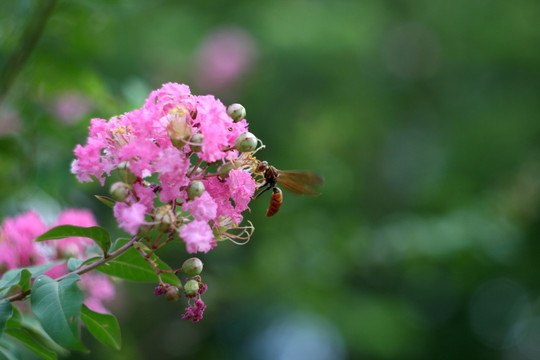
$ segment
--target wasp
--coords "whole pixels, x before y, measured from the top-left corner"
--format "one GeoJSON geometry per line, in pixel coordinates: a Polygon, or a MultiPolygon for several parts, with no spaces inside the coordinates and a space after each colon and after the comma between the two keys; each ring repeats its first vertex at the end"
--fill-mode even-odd
{"type": "Polygon", "coordinates": [[[260,195],[272,188],[272,194],[270,204],[266,214],[266,218],[275,215],[279,210],[283,201],[283,195],[281,189],[277,187],[278,184],[290,191],[297,194],[318,195],[321,193],[315,189],[323,185],[324,179],[322,176],[308,172],[302,171],[289,171],[279,170],[273,166],[269,165],[267,161],[260,161],[257,166],[256,173],[263,174],[264,182],[258,188],[258,192],[252,198],[257,199],[260,195]]]}

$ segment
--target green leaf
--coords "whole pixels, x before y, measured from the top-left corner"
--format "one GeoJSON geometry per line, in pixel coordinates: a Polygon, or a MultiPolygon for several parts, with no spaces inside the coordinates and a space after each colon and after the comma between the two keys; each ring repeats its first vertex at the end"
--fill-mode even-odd
{"type": "Polygon", "coordinates": [[[26,328],[9,328],[11,329],[6,329],[5,333],[21,342],[24,345],[31,351],[42,358],[48,360],[53,360],[57,359],[57,355],[50,349],[41,341],[42,339],[33,332],[26,328]]]}
{"type": "Polygon", "coordinates": [[[116,202],[115,200],[109,197],[105,196],[95,195],[96,198],[100,201],[106,205],[111,208],[113,208],[116,202]]]}
{"type": "Polygon", "coordinates": [[[23,319],[23,317],[21,313],[16,306],[12,306],[12,314],[6,324],[6,328],[11,327],[20,327],[22,323],[23,319]]]}
{"type": "Polygon", "coordinates": [[[4,297],[11,289],[14,286],[20,285],[21,289],[23,284],[29,282],[29,275],[28,277],[29,271],[23,267],[19,269],[14,269],[6,272],[0,281],[0,296],[4,297]]]}
{"type": "Polygon", "coordinates": [[[96,226],[92,227],[81,227],[70,225],[62,225],[53,228],[35,239],[37,241],[60,239],[71,237],[85,237],[90,238],[96,242],[101,248],[106,255],[111,245],[110,237],[108,233],[104,228],[96,226]]]}
{"type": "Polygon", "coordinates": [[[84,262],[84,260],[75,258],[69,258],[67,264],[68,271],[71,272],[81,267],[81,266],[84,262]]]}
{"type": "Polygon", "coordinates": [[[56,343],[45,331],[35,316],[31,315],[24,316],[24,320],[19,312],[19,314],[21,317],[21,321],[18,325],[12,326],[11,323],[16,313],[8,322],[7,327],[12,328],[22,328],[29,333],[47,348],[56,353],[65,356],[69,355],[69,351],[65,348],[56,343]]]}
{"type": "Polygon", "coordinates": [[[91,334],[99,341],[116,349],[116,350],[120,350],[121,346],[121,339],[120,328],[117,319],[112,315],[99,313],[91,310],[83,304],[81,312],[81,318],[91,334]]]}
{"type": "Polygon", "coordinates": [[[76,282],[80,280],[80,276],[75,274],[71,274],[61,281],[57,282],[49,277],[44,275],[37,278],[32,286],[31,307],[33,312],[39,320],[43,328],[51,337],[55,341],[61,345],[74,350],[87,351],[79,338],[79,317],[83,300],[84,300],[83,294],[76,282]]]}
{"type": "Polygon", "coordinates": [[[30,289],[31,285],[31,280],[32,276],[31,272],[26,269],[25,269],[21,271],[20,276],[20,280],[18,285],[20,285],[23,291],[26,291],[30,289]]]}
{"type": "Polygon", "coordinates": [[[4,334],[12,337],[20,342],[37,355],[46,359],[57,359],[56,353],[64,355],[68,354],[67,350],[63,348],[52,340],[45,332],[34,317],[26,317],[23,322],[23,317],[19,310],[16,307],[12,306],[13,314],[7,322],[4,334]]]}
{"type": "Polygon", "coordinates": [[[0,302],[0,337],[1,337],[7,322],[11,317],[13,313],[13,306],[12,306],[10,301],[8,300],[3,300],[1,301],[0,302]]]}
{"type": "Polygon", "coordinates": [[[19,285],[26,291],[29,287],[29,280],[43,274],[44,273],[53,267],[63,262],[63,260],[54,262],[30,267],[13,269],[8,271],[4,274],[0,280],[0,290],[8,289],[15,285],[19,285]],[[29,272],[31,275],[29,279],[27,274],[23,272],[29,272]],[[26,285],[26,289],[24,289],[26,285]]]}
{"type": "Polygon", "coordinates": [[[4,348],[0,346],[0,360],[20,360],[19,358],[8,349],[4,348]]]}
{"type": "Polygon", "coordinates": [[[100,256],[96,256],[85,260],[83,260],[75,258],[69,258],[68,261],[67,266],[69,271],[71,272],[76,270],[85,265],[90,264],[98,260],[102,259],[102,257],[100,256]]]}
{"type": "MultiPolygon", "coordinates": [[[[109,275],[133,281],[148,282],[158,282],[158,278],[155,271],[136,249],[131,248],[125,252],[125,253],[103,265],[99,266],[96,270],[109,275]]],[[[162,276],[163,281],[172,285],[179,286],[181,281],[173,274],[169,274],[163,273],[162,276]]],[[[172,269],[155,255],[150,256],[150,260],[160,269],[164,270],[168,270],[172,269]]],[[[119,248],[130,240],[124,239],[118,239],[115,243],[115,249],[119,248]]]]}

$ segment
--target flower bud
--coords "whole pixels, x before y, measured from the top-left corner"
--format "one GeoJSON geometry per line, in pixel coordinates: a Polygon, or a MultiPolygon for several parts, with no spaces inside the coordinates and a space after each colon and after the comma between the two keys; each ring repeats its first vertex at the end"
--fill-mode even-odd
{"type": "Polygon", "coordinates": [[[235,103],[228,106],[227,110],[227,114],[232,118],[234,122],[238,122],[245,118],[246,116],[246,111],[244,107],[240,104],[235,103]]]}
{"type": "Polygon", "coordinates": [[[177,286],[169,286],[166,291],[165,294],[166,299],[170,301],[177,301],[180,297],[181,296],[180,291],[177,286]]]}
{"type": "Polygon", "coordinates": [[[201,260],[198,258],[195,257],[188,259],[184,262],[182,266],[182,270],[186,275],[190,276],[194,276],[198,275],[202,272],[203,268],[203,264],[201,260]]]}
{"type": "Polygon", "coordinates": [[[199,282],[195,280],[192,279],[192,280],[187,281],[184,286],[184,290],[187,296],[194,296],[198,294],[199,290],[199,282]]]}
{"type": "Polygon", "coordinates": [[[213,227],[212,229],[213,233],[217,241],[221,241],[225,239],[224,234],[226,234],[226,232],[228,228],[226,226],[222,226],[220,225],[216,227],[213,227]]]}
{"type": "Polygon", "coordinates": [[[166,290],[169,285],[170,284],[165,284],[165,286],[161,285],[157,286],[154,290],[154,294],[155,296],[159,296],[163,295],[166,291],[166,290]]]}
{"type": "Polygon", "coordinates": [[[199,133],[195,134],[191,137],[191,142],[190,147],[193,152],[201,152],[202,150],[202,146],[197,144],[202,144],[203,140],[203,134],[199,133]]]}
{"type": "Polygon", "coordinates": [[[59,254],[60,258],[67,259],[71,257],[75,257],[79,256],[81,252],[76,244],[72,243],[68,244],[59,250],[59,254]]]}
{"type": "Polygon", "coordinates": [[[167,133],[172,143],[177,149],[182,150],[191,134],[191,129],[187,121],[188,112],[184,109],[175,108],[171,113],[167,115],[168,122],[166,127],[167,133]]]}
{"type": "Polygon", "coordinates": [[[142,224],[139,228],[137,234],[140,238],[144,238],[150,235],[151,229],[152,231],[152,226],[146,224],[142,224]]]}
{"type": "Polygon", "coordinates": [[[166,204],[156,209],[155,217],[155,221],[158,225],[158,229],[163,232],[168,231],[171,227],[176,222],[176,218],[174,212],[169,204],[166,204]]]}
{"type": "Polygon", "coordinates": [[[223,179],[227,178],[229,177],[229,173],[234,167],[235,166],[231,163],[227,163],[219,168],[218,171],[218,175],[223,179]]]}
{"type": "Polygon", "coordinates": [[[196,177],[202,174],[203,172],[203,171],[200,167],[196,167],[196,168],[192,166],[193,167],[189,167],[188,171],[188,175],[189,173],[191,177],[192,176],[196,177]]]}
{"type": "Polygon", "coordinates": [[[243,152],[250,152],[255,150],[257,145],[257,138],[252,133],[248,132],[245,133],[241,134],[240,134],[236,140],[235,142],[235,146],[238,151],[243,152]]]}
{"type": "Polygon", "coordinates": [[[128,197],[131,193],[132,189],[132,186],[123,182],[116,182],[111,185],[110,192],[112,197],[116,200],[120,202],[125,202],[128,197]]]}
{"type": "Polygon", "coordinates": [[[117,168],[118,172],[122,181],[128,184],[134,184],[137,179],[136,175],[133,174],[130,170],[130,165],[129,161],[125,161],[121,163],[117,166],[117,168]]]}
{"type": "Polygon", "coordinates": [[[198,180],[193,180],[189,185],[187,189],[188,198],[191,200],[203,194],[205,190],[205,186],[202,182],[198,180]]]}

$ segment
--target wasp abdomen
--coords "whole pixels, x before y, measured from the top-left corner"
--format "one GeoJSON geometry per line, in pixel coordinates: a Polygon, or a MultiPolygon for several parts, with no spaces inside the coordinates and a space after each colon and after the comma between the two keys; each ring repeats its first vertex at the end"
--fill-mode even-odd
{"type": "Polygon", "coordinates": [[[274,187],[273,190],[269,207],[266,214],[266,218],[272,216],[278,212],[280,208],[283,201],[283,197],[281,189],[274,187]]]}

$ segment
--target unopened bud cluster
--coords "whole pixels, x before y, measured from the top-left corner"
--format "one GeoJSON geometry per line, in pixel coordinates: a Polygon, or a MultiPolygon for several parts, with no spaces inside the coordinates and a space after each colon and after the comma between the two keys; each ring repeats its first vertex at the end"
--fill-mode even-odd
{"type": "Polygon", "coordinates": [[[180,288],[172,285],[163,283],[156,287],[154,291],[155,296],[159,296],[164,294],[166,299],[170,301],[177,301],[181,296],[181,288],[183,291],[184,295],[188,301],[188,306],[182,316],[182,318],[197,322],[202,319],[206,306],[200,297],[207,291],[207,285],[203,283],[200,275],[203,269],[203,263],[199,258],[193,257],[184,261],[180,270],[191,277],[185,280],[184,286],[180,288]]]}

